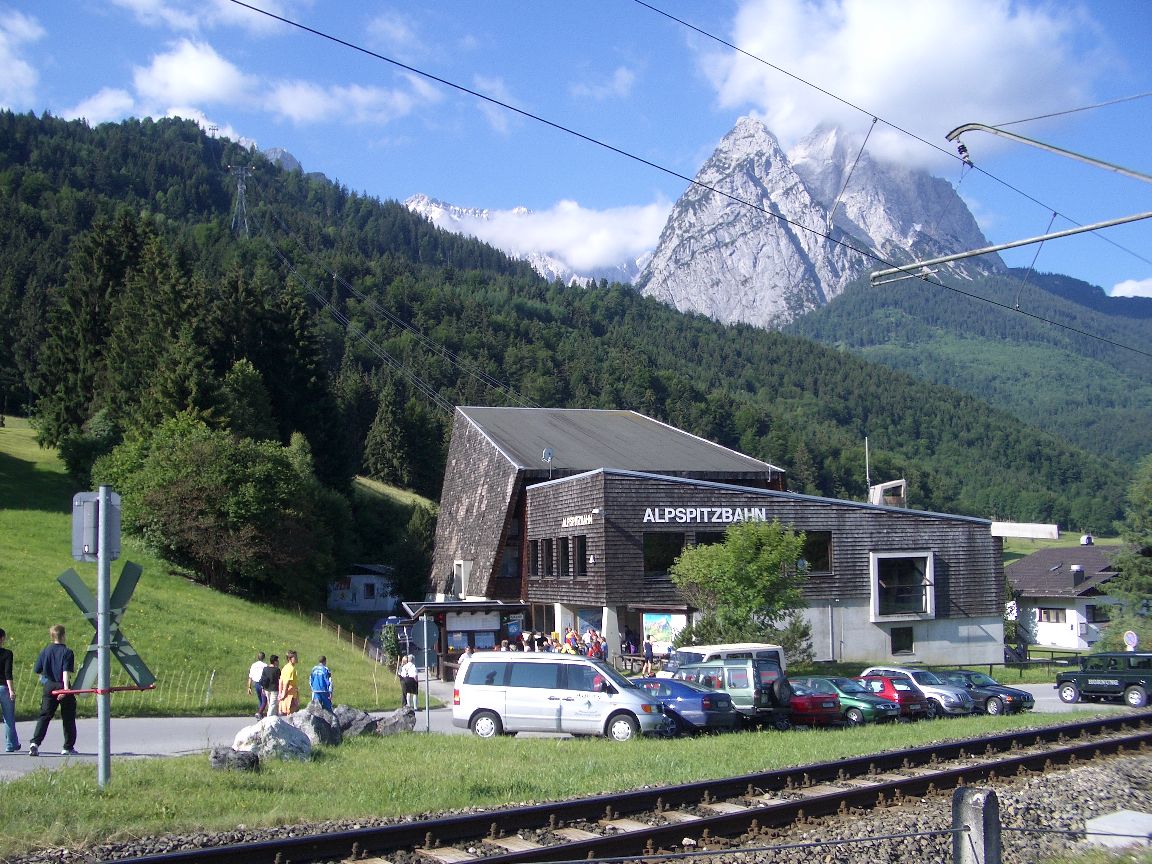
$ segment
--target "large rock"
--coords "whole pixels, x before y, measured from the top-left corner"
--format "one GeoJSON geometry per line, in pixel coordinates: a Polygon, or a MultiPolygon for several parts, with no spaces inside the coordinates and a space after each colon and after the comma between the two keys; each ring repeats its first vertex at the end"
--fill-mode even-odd
{"type": "Polygon", "coordinates": [[[233,749],[254,752],[262,759],[275,758],[290,760],[309,761],[312,754],[312,744],[308,735],[280,716],[264,717],[256,724],[245,727],[238,732],[234,740],[233,749]]]}
{"type": "Polygon", "coordinates": [[[376,733],[380,735],[392,735],[413,731],[416,721],[416,715],[414,711],[401,707],[392,713],[377,720],[376,733]]]}
{"type": "Polygon", "coordinates": [[[319,703],[312,701],[305,709],[298,711],[286,718],[292,725],[305,733],[313,745],[336,746],[343,742],[343,733],[339,722],[334,714],[326,710],[319,703]]]}
{"type": "Polygon", "coordinates": [[[378,720],[366,712],[346,705],[336,705],[333,712],[344,737],[348,737],[366,734],[374,734],[377,730],[378,720]]]}
{"type": "Polygon", "coordinates": [[[255,752],[238,750],[226,747],[216,747],[210,751],[210,766],[219,770],[235,770],[259,772],[260,768],[259,756],[255,752]]]}

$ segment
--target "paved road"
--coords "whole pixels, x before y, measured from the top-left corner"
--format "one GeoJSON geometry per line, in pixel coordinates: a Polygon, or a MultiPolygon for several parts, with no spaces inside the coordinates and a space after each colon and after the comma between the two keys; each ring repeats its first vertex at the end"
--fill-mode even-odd
{"type": "MultiPolygon", "coordinates": [[[[238,731],[256,721],[252,717],[194,718],[114,718],[111,724],[112,771],[115,776],[115,763],[122,759],[195,754],[219,746],[231,746],[238,731]]],[[[51,725],[38,757],[27,755],[27,746],[33,731],[34,721],[24,721],[17,724],[24,750],[13,754],[0,753],[0,781],[8,780],[38,769],[49,769],[77,763],[97,763],[97,719],[78,720],[78,756],[61,756],[62,734],[58,717],[51,725]]],[[[446,706],[418,712],[415,731],[448,734],[469,734],[466,729],[456,729],[451,722],[451,685],[433,680],[428,690],[446,706]]],[[[1077,710],[1113,712],[1129,710],[1119,703],[1099,703],[1068,705],[1060,701],[1053,686],[1049,685],[1021,685],[1036,697],[1035,713],[1039,714],[1060,713],[1077,710]]]]}

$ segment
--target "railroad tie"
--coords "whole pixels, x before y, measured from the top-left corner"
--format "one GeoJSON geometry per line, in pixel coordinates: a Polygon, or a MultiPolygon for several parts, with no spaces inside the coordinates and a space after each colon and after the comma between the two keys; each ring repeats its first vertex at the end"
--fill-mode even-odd
{"type": "Polygon", "coordinates": [[[829,784],[818,784],[812,786],[804,787],[796,790],[797,794],[806,797],[813,797],[840,793],[844,790],[840,787],[829,784]]]}
{"type": "Polygon", "coordinates": [[[694,814],[676,810],[667,810],[659,814],[664,817],[668,823],[685,823],[699,820],[703,817],[694,814]]]}
{"type": "Polygon", "coordinates": [[[511,836],[503,838],[485,838],[484,843],[496,846],[510,852],[522,852],[542,848],[542,844],[537,843],[517,836],[511,836]]]}
{"type": "Polygon", "coordinates": [[[746,806],[724,801],[718,801],[718,802],[699,804],[700,809],[710,811],[719,815],[745,812],[751,808],[746,806]]]}
{"type": "Polygon", "coordinates": [[[605,827],[610,827],[622,832],[632,832],[645,830],[651,828],[651,825],[634,819],[626,818],[620,818],[609,820],[603,820],[599,823],[605,827]]]}
{"type": "Polygon", "coordinates": [[[553,831],[555,835],[574,842],[592,839],[602,836],[582,829],[574,828],[561,828],[553,831]]]}
{"type": "Polygon", "coordinates": [[[415,851],[420,855],[429,858],[442,864],[457,864],[461,862],[476,861],[478,856],[461,849],[450,847],[441,847],[436,849],[424,848],[420,848],[415,851]]]}

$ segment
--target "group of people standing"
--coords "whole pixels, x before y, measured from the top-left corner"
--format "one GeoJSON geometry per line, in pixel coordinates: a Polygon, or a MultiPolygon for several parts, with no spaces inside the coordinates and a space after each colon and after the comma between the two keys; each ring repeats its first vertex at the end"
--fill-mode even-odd
{"type": "MultiPolygon", "coordinates": [[[[266,654],[262,651],[258,653],[248,672],[247,693],[256,696],[258,703],[256,718],[293,714],[299,707],[298,654],[290,649],[285,655],[285,663],[281,669],[278,655],[272,654],[265,663],[266,654]]],[[[332,675],[326,664],[326,657],[322,655],[309,674],[309,684],[313,701],[318,702],[326,711],[332,711],[332,675]]]]}
{"type": "MultiPolygon", "coordinates": [[[[75,747],[77,735],[75,694],[70,691],[75,668],[74,652],[64,644],[66,632],[64,625],[56,624],[49,629],[50,642],[38,655],[32,670],[38,675],[42,690],[40,712],[28,750],[29,756],[37,756],[47,732],[48,726],[59,708],[64,736],[62,755],[76,755],[75,747]]],[[[15,721],[15,688],[13,678],[14,654],[4,646],[8,634],[0,628],[0,714],[3,722],[6,752],[13,753],[21,749],[15,721]]]]}

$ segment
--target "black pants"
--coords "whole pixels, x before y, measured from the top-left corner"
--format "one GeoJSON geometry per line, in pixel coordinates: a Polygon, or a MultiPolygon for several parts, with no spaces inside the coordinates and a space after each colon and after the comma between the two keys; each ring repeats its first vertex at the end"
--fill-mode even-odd
{"type": "Polygon", "coordinates": [[[40,713],[31,742],[39,747],[45,737],[49,723],[55,715],[58,705],[60,709],[64,738],[63,749],[73,749],[77,738],[76,715],[76,699],[74,695],[67,695],[58,699],[51,691],[63,689],[63,682],[50,682],[44,685],[40,713]]]}

